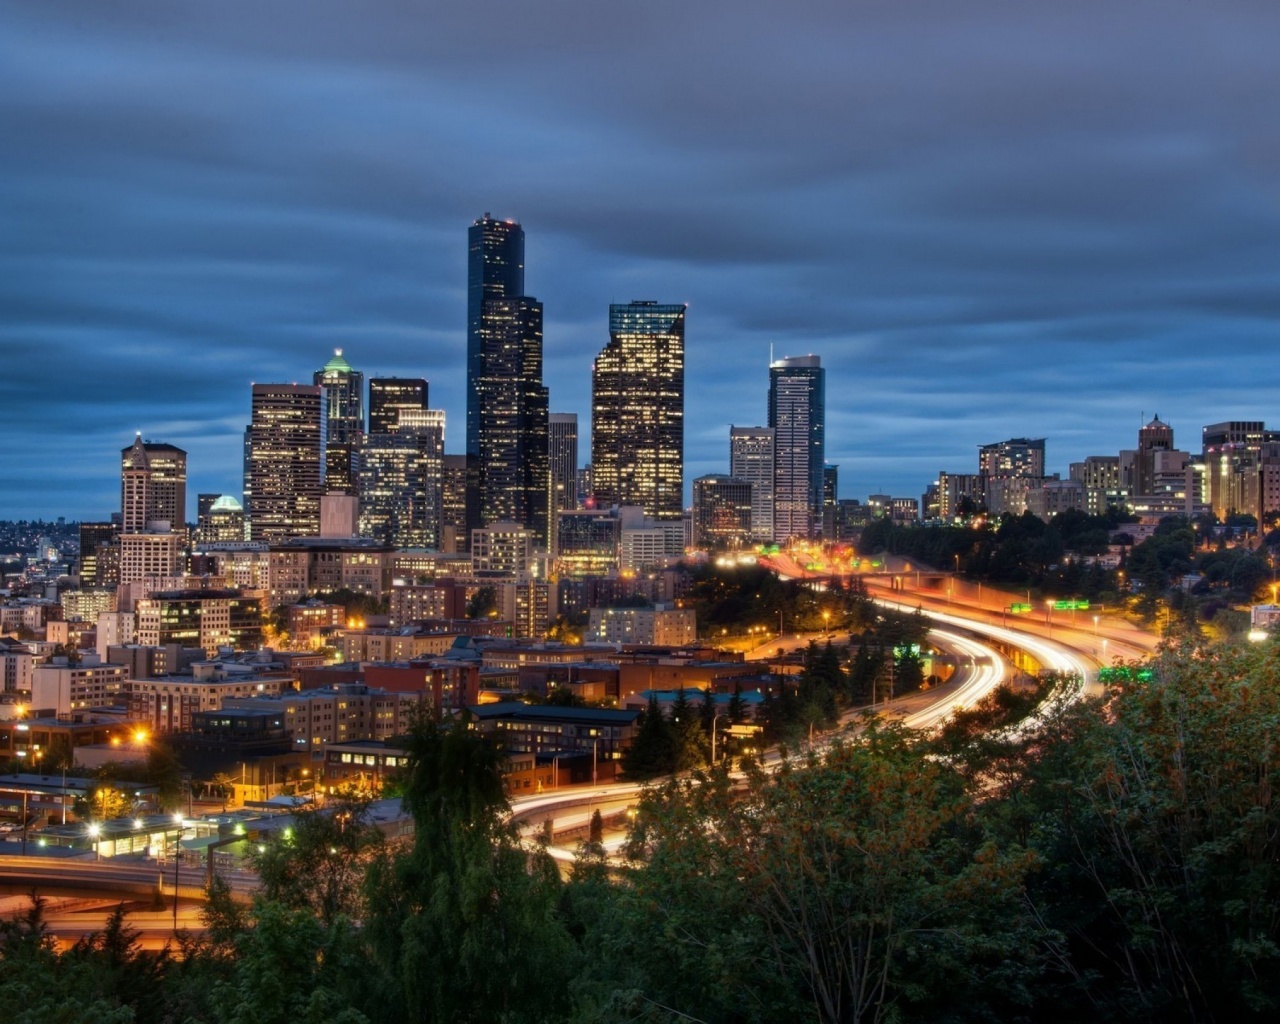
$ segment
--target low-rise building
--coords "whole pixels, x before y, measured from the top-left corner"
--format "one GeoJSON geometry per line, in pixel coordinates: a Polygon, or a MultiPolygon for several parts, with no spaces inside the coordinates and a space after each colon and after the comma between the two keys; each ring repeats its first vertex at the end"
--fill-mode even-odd
{"type": "Polygon", "coordinates": [[[145,679],[130,679],[123,684],[131,717],[146,721],[156,732],[190,732],[194,713],[204,711],[220,711],[229,698],[276,695],[290,681],[278,674],[260,675],[251,666],[225,662],[199,662],[191,666],[190,672],[145,679]]]}
{"type": "Polygon", "coordinates": [[[288,692],[269,697],[229,698],[221,709],[225,712],[235,709],[278,709],[293,750],[297,752],[316,752],[332,744],[360,740],[383,740],[408,732],[414,711],[422,701],[423,693],[395,693],[359,684],[340,684],[330,688],[288,692]]]}
{"type": "Polygon", "coordinates": [[[591,610],[587,638],[593,642],[678,646],[691,643],[696,639],[696,612],[692,609],[683,609],[660,603],[651,608],[597,608],[591,610]]]}
{"type": "Polygon", "coordinates": [[[100,663],[95,656],[89,656],[81,663],[72,665],[65,657],[54,658],[48,663],[34,666],[31,673],[32,709],[58,717],[64,717],[93,708],[120,703],[124,696],[125,670],[122,666],[100,663]]]}

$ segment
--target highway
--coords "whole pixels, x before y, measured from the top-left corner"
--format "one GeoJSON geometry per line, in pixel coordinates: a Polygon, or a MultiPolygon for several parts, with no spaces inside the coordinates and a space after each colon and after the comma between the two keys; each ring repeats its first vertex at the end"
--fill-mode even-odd
{"type": "MultiPolygon", "coordinates": [[[[973,637],[938,627],[929,632],[934,645],[958,655],[961,660],[953,679],[942,686],[910,694],[879,705],[875,710],[897,717],[909,728],[934,729],[957,709],[972,706],[999,686],[1007,676],[1006,663],[996,650],[973,637]]],[[[590,787],[578,787],[559,793],[545,793],[517,799],[512,804],[512,820],[520,825],[527,842],[538,835],[545,820],[551,818],[557,833],[581,828],[588,824],[592,810],[599,809],[603,817],[619,814],[633,805],[646,787],[641,783],[613,783],[590,787]]],[[[835,737],[847,738],[862,727],[862,716],[869,708],[852,708],[842,716],[841,727],[824,737],[814,748],[820,750],[835,737]]],[[[824,634],[775,639],[752,652],[757,658],[773,655],[780,645],[794,649],[823,638],[824,634]]],[[[577,857],[576,849],[551,843],[547,852],[561,864],[571,864],[577,857]]],[[[765,771],[776,771],[784,760],[776,748],[765,752],[760,760],[765,771]]],[[[622,846],[626,838],[615,833],[605,839],[605,851],[612,856],[622,846]]]]}

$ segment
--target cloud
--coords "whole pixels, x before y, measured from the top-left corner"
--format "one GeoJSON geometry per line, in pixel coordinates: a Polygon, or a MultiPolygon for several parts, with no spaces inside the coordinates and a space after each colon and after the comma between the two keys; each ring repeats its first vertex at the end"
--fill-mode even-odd
{"type": "Polygon", "coordinates": [[[1048,436],[1050,466],[1132,445],[1139,416],[1156,408],[1194,451],[1203,422],[1275,416],[1270,366],[1280,308],[1280,151],[1272,128],[1280,9],[1258,2],[1211,10],[1143,1],[1036,9],[1010,2],[617,4],[500,2],[469,6],[286,0],[193,5],[0,2],[7,30],[0,40],[0,217],[0,426],[8,441],[0,469],[0,516],[105,516],[118,502],[118,450],[135,429],[191,449],[191,491],[239,491],[239,431],[248,416],[250,380],[306,380],[338,345],[366,375],[423,374],[448,418],[451,451],[462,442],[466,225],[485,210],[521,219],[527,232],[527,286],[546,305],[546,375],[553,409],[579,412],[587,454],[591,360],[606,340],[608,302],[645,298],[688,302],[687,477],[727,468],[727,424],[763,422],[769,353],[819,352],[828,371],[828,458],[841,464],[841,495],[918,494],[938,468],[971,470],[977,444],[1024,434],[1048,436]]]}

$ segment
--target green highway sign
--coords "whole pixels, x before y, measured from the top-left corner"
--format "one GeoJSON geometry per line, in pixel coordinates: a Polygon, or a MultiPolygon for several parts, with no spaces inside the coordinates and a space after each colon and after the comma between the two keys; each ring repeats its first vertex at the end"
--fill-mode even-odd
{"type": "Polygon", "coordinates": [[[1088,610],[1090,606],[1089,601],[1079,600],[1058,600],[1053,603],[1054,610],[1088,610]]]}
{"type": "Polygon", "coordinates": [[[1017,614],[1029,613],[1032,609],[1032,605],[1027,603],[1014,603],[1009,606],[1010,613],[1017,614]]]}

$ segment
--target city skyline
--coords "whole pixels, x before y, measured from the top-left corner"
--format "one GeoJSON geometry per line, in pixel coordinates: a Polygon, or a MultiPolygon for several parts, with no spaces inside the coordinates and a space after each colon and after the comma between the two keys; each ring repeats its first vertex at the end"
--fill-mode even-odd
{"type": "Polygon", "coordinates": [[[503,7],[495,15],[525,42],[494,69],[462,58],[488,22],[480,13],[343,12],[334,6],[302,26],[286,13],[230,3],[211,11],[107,12],[87,3],[11,10],[4,110],[12,143],[0,157],[6,237],[0,244],[0,329],[8,368],[0,387],[0,423],[10,441],[0,472],[0,517],[102,518],[114,508],[114,454],[139,432],[189,451],[190,491],[236,493],[249,383],[308,380],[336,347],[367,374],[426,378],[449,423],[448,451],[464,450],[466,274],[458,233],[486,208],[526,226],[528,290],[545,305],[545,373],[552,407],[590,421],[590,361],[607,339],[607,305],[647,297],[690,304],[686,375],[699,396],[686,415],[684,481],[724,470],[728,424],[763,423],[768,356],[819,354],[831,380],[825,457],[840,466],[841,495],[918,494],[938,470],[968,471],[975,446],[1008,437],[1048,437],[1050,472],[1092,454],[1118,451],[1157,410],[1185,437],[1218,420],[1277,420],[1268,360],[1275,330],[1280,214],[1271,198],[1276,156],[1266,112],[1280,75],[1262,42],[1276,37],[1280,13],[1260,7],[1212,13],[1135,4],[1095,28],[1101,7],[1042,13],[982,3],[965,10],[740,12],[710,4],[691,12],[653,4],[628,29],[636,47],[616,51],[617,22],[607,12],[503,7]],[[639,55],[660,41],[672,67],[666,76],[636,76],[639,55]]]}

